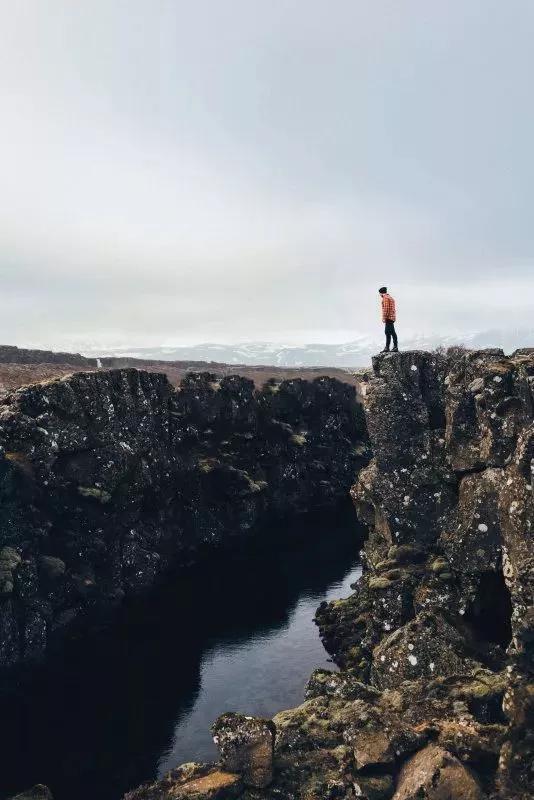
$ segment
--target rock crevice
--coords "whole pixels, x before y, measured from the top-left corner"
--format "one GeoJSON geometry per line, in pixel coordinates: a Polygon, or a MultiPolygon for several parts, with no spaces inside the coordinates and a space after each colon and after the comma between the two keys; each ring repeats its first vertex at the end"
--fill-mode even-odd
{"type": "MultiPolygon", "coordinates": [[[[351,492],[359,517],[370,528],[364,554],[364,572],[350,597],[322,605],[316,613],[321,637],[341,671],[316,670],[308,682],[304,704],[276,715],[271,723],[227,713],[213,727],[222,758],[219,765],[184,765],[161,781],[129,793],[128,800],[212,799],[347,800],[433,800],[468,798],[472,800],[526,800],[534,795],[534,500],[534,352],[525,350],[506,358],[499,349],[451,354],[411,352],[378,356],[363,395],[372,460],[360,462],[360,472],[351,492]]],[[[241,497],[261,496],[270,480],[267,465],[286,474],[287,461],[280,467],[284,447],[267,452],[263,473],[244,474],[246,465],[237,458],[231,467],[241,497]]],[[[285,401],[286,414],[269,412],[267,424],[288,447],[308,447],[312,423],[296,424],[285,401]]],[[[247,404],[223,406],[243,435],[247,435],[247,404]]],[[[348,438],[337,407],[318,429],[348,438]]],[[[20,569],[23,555],[16,547],[4,553],[6,577],[20,569]]],[[[190,396],[185,417],[194,429],[198,397],[190,396]]],[[[280,396],[269,397],[266,390],[260,401],[275,409],[280,396]]],[[[323,478],[328,481],[339,465],[333,456],[323,478]]],[[[205,453],[205,470],[211,475],[219,469],[205,453]]],[[[17,468],[38,471],[39,465],[21,460],[17,468]]],[[[52,560],[44,568],[52,575],[63,567],[52,560]]],[[[107,498],[91,498],[97,508],[106,507],[107,498]]],[[[114,488],[107,483],[97,488],[107,491],[115,501],[114,488]]]]}
{"type": "Polygon", "coordinates": [[[0,403],[0,666],[8,667],[43,656],[48,646],[60,641],[65,631],[121,601],[126,595],[148,589],[172,566],[186,565],[216,547],[228,545],[237,537],[257,535],[260,522],[333,503],[347,492],[360,465],[366,461],[365,426],[354,388],[331,378],[270,382],[259,392],[248,379],[232,375],[219,381],[210,373],[191,373],[175,391],[164,375],[126,369],[96,373],[81,373],[14,391],[0,403]]]}
{"type": "MultiPolygon", "coordinates": [[[[534,624],[533,608],[532,485],[534,458],[533,394],[534,354],[521,352],[508,359],[498,349],[451,356],[418,352],[377,356],[373,374],[364,389],[364,406],[373,458],[361,471],[351,493],[360,519],[370,527],[364,555],[364,573],[351,597],[322,605],[316,614],[323,641],[342,671],[317,670],[309,681],[303,706],[277,714],[272,784],[265,789],[242,787],[241,800],[272,798],[311,800],[360,797],[369,800],[436,800],[454,798],[525,800],[533,796],[534,624]]],[[[222,756],[239,737],[228,720],[217,729],[222,756]]],[[[170,797],[161,783],[150,788],[159,800],[170,797]]]]}

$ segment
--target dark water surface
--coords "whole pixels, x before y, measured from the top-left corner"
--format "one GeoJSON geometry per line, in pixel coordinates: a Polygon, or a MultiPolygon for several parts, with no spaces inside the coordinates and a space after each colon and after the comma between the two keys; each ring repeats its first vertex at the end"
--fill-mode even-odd
{"type": "Polygon", "coordinates": [[[209,760],[216,756],[208,728],[216,717],[227,709],[268,716],[302,702],[304,685],[313,667],[331,667],[312,619],[320,601],[346,596],[360,572],[358,553],[363,538],[350,504],[334,512],[309,514],[269,532],[268,539],[218,556],[215,564],[191,569],[153,597],[125,610],[115,624],[70,649],[59,665],[37,675],[30,685],[1,697],[0,797],[40,782],[49,785],[56,800],[119,800],[124,792],[186,760],[209,760]]]}

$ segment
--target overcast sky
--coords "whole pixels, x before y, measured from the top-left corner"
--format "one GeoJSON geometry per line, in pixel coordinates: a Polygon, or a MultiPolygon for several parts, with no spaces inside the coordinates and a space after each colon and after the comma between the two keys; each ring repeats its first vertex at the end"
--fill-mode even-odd
{"type": "Polygon", "coordinates": [[[399,330],[429,333],[531,325],[534,290],[534,117],[532,93],[534,70],[534,1],[523,0],[75,0],[0,0],[0,342],[24,345],[148,344],[246,340],[341,341],[360,333],[380,334],[377,287],[386,283],[399,304],[399,330]]]}

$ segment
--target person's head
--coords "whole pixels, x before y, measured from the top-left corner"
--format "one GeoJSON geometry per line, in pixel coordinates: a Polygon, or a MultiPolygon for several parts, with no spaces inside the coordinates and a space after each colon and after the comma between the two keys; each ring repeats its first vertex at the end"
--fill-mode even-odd
{"type": "Polygon", "coordinates": [[[386,294],[387,292],[387,287],[382,287],[379,289],[379,293],[382,295],[386,294]]]}

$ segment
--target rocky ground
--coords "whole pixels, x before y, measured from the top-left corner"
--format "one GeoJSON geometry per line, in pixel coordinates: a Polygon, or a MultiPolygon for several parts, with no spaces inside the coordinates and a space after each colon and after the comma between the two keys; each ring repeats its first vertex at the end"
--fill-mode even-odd
{"type": "Polygon", "coordinates": [[[228,713],[214,723],[213,734],[221,756],[218,764],[187,764],[175,769],[160,782],[131,791],[124,800],[228,800],[363,798],[370,800],[525,800],[534,796],[534,555],[532,526],[534,519],[534,351],[519,351],[509,358],[496,349],[448,356],[414,351],[376,357],[373,374],[365,387],[365,414],[373,458],[361,471],[351,492],[359,515],[369,527],[364,574],[350,597],[321,607],[316,616],[325,645],[341,671],[316,671],[309,680],[304,704],[266,721],[228,713]]]}
{"type": "Polygon", "coordinates": [[[326,646],[341,669],[337,672],[318,671],[311,676],[303,706],[279,714],[270,722],[227,713],[214,724],[213,733],[221,755],[218,765],[187,764],[174,770],[163,780],[130,793],[125,800],[221,800],[225,798],[303,800],[362,797],[371,800],[482,800],[486,798],[525,800],[534,796],[534,584],[533,511],[534,424],[533,419],[534,351],[519,352],[506,359],[501,351],[489,350],[448,357],[418,351],[378,357],[366,388],[365,411],[374,457],[351,490],[358,513],[371,529],[365,552],[365,571],[352,596],[321,607],[316,617],[326,646]]]}
{"type": "Polygon", "coordinates": [[[260,535],[263,521],[334,503],[345,494],[359,468],[368,460],[365,427],[354,388],[326,376],[310,382],[300,380],[268,383],[260,392],[245,378],[230,376],[219,380],[210,373],[191,373],[176,390],[164,375],[127,369],[80,373],[14,391],[0,402],[0,667],[10,668],[42,658],[49,647],[61,646],[63,636],[119,604],[125,596],[147,590],[171,567],[185,566],[218,546],[228,546],[238,537],[260,535]]]}

